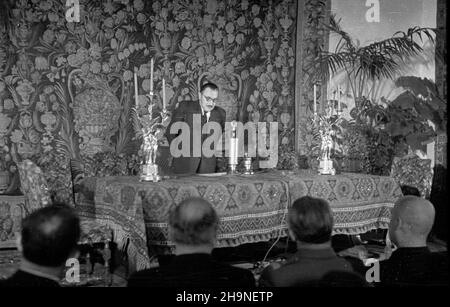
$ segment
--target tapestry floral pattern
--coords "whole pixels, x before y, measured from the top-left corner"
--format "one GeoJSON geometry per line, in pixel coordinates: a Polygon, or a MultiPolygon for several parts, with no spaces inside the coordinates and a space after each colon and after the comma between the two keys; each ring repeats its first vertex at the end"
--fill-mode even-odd
{"type": "Polygon", "coordinates": [[[231,116],[242,121],[279,121],[280,147],[294,148],[294,75],[297,2],[293,0],[200,1],[196,0],[162,1],[145,2],[141,0],[80,1],[80,22],[67,22],[65,18],[66,7],[59,0],[23,0],[15,2],[8,31],[0,28],[0,156],[11,176],[15,172],[14,161],[29,159],[43,167],[50,185],[61,191],[71,188],[69,159],[82,160],[107,152],[135,161],[139,146],[130,122],[130,109],[134,105],[133,70],[137,68],[139,88],[139,108],[143,107],[150,88],[150,59],[154,59],[154,84],[157,102],[161,110],[162,79],[166,79],[166,95],[169,111],[174,109],[179,101],[197,99],[199,77],[203,75],[218,77],[229,99],[234,105],[228,106],[231,116]]]}

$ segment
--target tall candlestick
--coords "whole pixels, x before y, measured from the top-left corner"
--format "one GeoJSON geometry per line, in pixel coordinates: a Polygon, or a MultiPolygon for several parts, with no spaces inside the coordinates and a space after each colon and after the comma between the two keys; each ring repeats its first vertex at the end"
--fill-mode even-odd
{"type": "Polygon", "coordinates": [[[138,106],[138,88],[137,73],[137,69],[135,66],[134,71],[134,87],[135,95],[135,99],[136,109],[138,106]]]}
{"type": "Polygon", "coordinates": [[[150,67],[150,95],[154,94],[153,93],[153,72],[154,62],[153,58],[151,58],[150,67]]]}
{"type": "Polygon", "coordinates": [[[318,85],[314,84],[314,105],[313,103],[314,116],[315,118],[317,111],[317,92],[316,94],[317,88],[317,86],[318,85]]]}
{"type": "Polygon", "coordinates": [[[166,108],[166,102],[165,87],[165,79],[162,79],[162,90],[163,110],[167,109],[166,108]]]}

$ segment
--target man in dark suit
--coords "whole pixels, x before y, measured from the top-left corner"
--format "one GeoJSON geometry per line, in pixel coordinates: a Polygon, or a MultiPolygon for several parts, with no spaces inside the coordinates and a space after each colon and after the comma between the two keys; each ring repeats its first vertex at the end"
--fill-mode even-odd
{"type": "Polygon", "coordinates": [[[327,273],[334,272],[353,272],[351,264],[345,260],[337,256],[331,246],[331,237],[333,226],[333,217],[329,205],[325,200],[306,196],[295,201],[289,210],[288,215],[288,229],[290,237],[297,242],[297,253],[295,254],[283,264],[276,263],[269,266],[263,270],[259,282],[259,286],[280,287],[309,286],[316,285],[327,273]]]}
{"type": "Polygon", "coordinates": [[[174,173],[181,174],[206,173],[214,173],[216,169],[216,159],[215,155],[206,154],[202,149],[203,142],[208,139],[212,138],[217,141],[223,135],[202,134],[202,127],[208,123],[218,123],[222,132],[224,128],[226,116],[225,110],[215,105],[219,94],[218,87],[212,83],[206,83],[200,87],[199,101],[187,101],[181,102],[174,112],[170,123],[167,130],[167,138],[171,147],[171,154],[174,155],[176,148],[180,149],[178,141],[182,140],[181,147],[188,145],[187,150],[180,156],[174,156],[172,167],[174,173]],[[173,124],[178,123],[186,123],[189,128],[189,133],[184,130],[179,130],[180,127],[173,124]]]}
{"type": "Polygon", "coordinates": [[[445,254],[431,253],[427,246],[427,238],[432,228],[435,216],[435,210],[432,204],[428,200],[415,196],[409,195],[401,198],[397,201],[391,213],[391,221],[389,227],[389,236],[392,242],[397,248],[388,260],[380,261],[380,277],[382,285],[395,286],[415,286],[419,285],[426,286],[448,285],[448,260],[445,254]]]}
{"type": "Polygon", "coordinates": [[[176,247],[175,255],[168,264],[156,268],[140,271],[133,274],[128,281],[128,287],[177,287],[181,288],[192,287],[252,287],[256,285],[253,274],[247,270],[220,263],[214,260],[211,255],[215,242],[219,219],[213,207],[206,200],[199,198],[191,198],[182,202],[171,211],[169,217],[169,234],[176,247]]]}
{"type": "Polygon", "coordinates": [[[63,205],[56,204],[36,210],[23,220],[21,234],[18,240],[18,249],[22,252],[22,257],[19,270],[1,284],[1,286],[10,287],[59,287],[59,281],[64,270],[67,259],[77,255],[77,244],[80,234],[80,226],[79,219],[71,207],[63,205]]]}

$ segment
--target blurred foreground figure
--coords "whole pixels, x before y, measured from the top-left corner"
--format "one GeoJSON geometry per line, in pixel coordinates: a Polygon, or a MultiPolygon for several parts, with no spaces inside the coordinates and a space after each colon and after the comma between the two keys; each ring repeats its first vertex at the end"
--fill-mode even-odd
{"type": "Polygon", "coordinates": [[[129,287],[143,286],[152,287],[235,287],[250,287],[255,286],[254,277],[250,271],[214,261],[211,255],[216,239],[219,220],[214,208],[206,200],[199,198],[190,198],[182,202],[172,210],[169,216],[169,234],[171,241],[175,243],[176,248],[175,255],[169,264],[152,269],[140,271],[131,276],[128,283],[129,287]]]}
{"type": "Polygon", "coordinates": [[[18,249],[21,253],[22,257],[19,270],[3,282],[2,286],[13,287],[58,287],[68,258],[77,257],[77,244],[80,234],[80,226],[79,219],[71,207],[60,204],[56,204],[50,206],[44,207],[33,212],[23,220],[21,234],[18,239],[18,249]]]}
{"type": "Polygon", "coordinates": [[[293,205],[289,210],[288,217],[288,228],[290,237],[297,242],[297,253],[292,257],[283,265],[276,263],[266,268],[262,273],[259,283],[260,286],[291,287],[294,286],[307,286],[316,285],[327,273],[334,272],[353,272],[351,264],[345,260],[337,256],[331,246],[331,237],[333,226],[333,216],[329,205],[326,201],[322,199],[306,196],[296,200],[293,205]]]}
{"type": "Polygon", "coordinates": [[[391,221],[389,227],[389,235],[391,240],[398,248],[387,261],[381,261],[381,272],[380,277],[383,285],[398,286],[402,286],[425,285],[429,286],[438,285],[448,285],[448,261],[446,256],[441,253],[431,253],[427,246],[427,238],[432,228],[435,217],[435,210],[432,204],[428,200],[415,196],[410,195],[403,197],[397,201],[392,211],[391,221]]]}

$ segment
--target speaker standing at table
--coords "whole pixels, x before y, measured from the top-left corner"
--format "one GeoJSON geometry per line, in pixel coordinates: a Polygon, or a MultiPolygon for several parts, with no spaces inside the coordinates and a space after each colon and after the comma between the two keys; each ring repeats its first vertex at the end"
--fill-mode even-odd
{"type": "Polygon", "coordinates": [[[180,102],[178,107],[174,110],[171,121],[169,125],[166,133],[169,144],[182,133],[183,130],[179,130],[171,135],[170,131],[174,123],[179,122],[185,122],[189,127],[189,156],[174,157],[172,165],[172,169],[175,174],[214,173],[216,170],[216,156],[214,155],[209,157],[204,155],[202,150],[201,155],[194,156],[194,152],[200,149],[196,148],[193,139],[198,138],[201,140],[200,147],[204,140],[210,137],[212,133],[208,134],[202,134],[202,126],[208,122],[218,122],[224,132],[226,113],[224,109],[215,105],[219,95],[219,88],[213,83],[206,83],[200,87],[199,97],[199,101],[186,101],[180,102]],[[195,122],[195,118],[201,118],[201,125],[195,122]]]}

